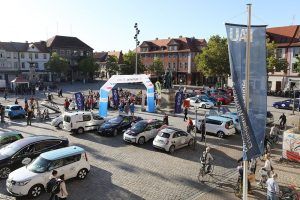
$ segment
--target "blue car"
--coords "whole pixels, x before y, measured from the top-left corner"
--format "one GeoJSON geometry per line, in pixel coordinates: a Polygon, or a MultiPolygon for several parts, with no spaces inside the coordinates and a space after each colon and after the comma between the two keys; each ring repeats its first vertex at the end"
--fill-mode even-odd
{"type": "Polygon", "coordinates": [[[5,116],[11,119],[14,118],[20,117],[25,118],[26,112],[21,106],[17,105],[9,105],[5,106],[5,116]]]}
{"type": "MultiPolygon", "coordinates": [[[[276,102],[273,103],[273,107],[277,108],[278,110],[279,108],[286,109],[292,109],[294,104],[293,99],[287,99],[287,100],[276,102]]],[[[299,109],[299,99],[295,99],[295,107],[298,111],[299,109]]]]}

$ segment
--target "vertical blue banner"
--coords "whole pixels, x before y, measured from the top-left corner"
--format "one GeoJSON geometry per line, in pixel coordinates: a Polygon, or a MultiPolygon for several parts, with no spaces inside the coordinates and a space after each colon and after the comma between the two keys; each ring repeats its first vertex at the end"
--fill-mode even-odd
{"type": "Polygon", "coordinates": [[[181,108],[183,100],[183,93],[184,92],[180,91],[176,93],[175,100],[175,113],[180,113],[182,112],[182,108],[181,108]]]}
{"type": "Polygon", "coordinates": [[[108,91],[103,89],[100,89],[100,93],[99,106],[99,115],[102,117],[107,117],[107,113],[108,101],[108,91]]]}
{"type": "Polygon", "coordinates": [[[152,113],[155,112],[155,108],[154,93],[154,87],[151,87],[147,88],[147,111],[152,113]]]}
{"type": "Polygon", "coordinates": [[[116,89],[112,89],[112,96],[115,108],[116,107],[119,105],[119,101],[118,90],[116,89]]]}
{"type": "Polygon", "coordinates": [[[81,92],[77,92],[79,93],[75,93],[75,99],[78,110],[84,110],[84,97],[81,92]]]}
{"type": "Polygon", "coordinates": [[[226,28],[228,43],[230,65],[233,84],[234,97],[241,128],[241,133],[243,141],[244,155],[244,160],[249,160],[260,155],[264,152],[264,141],[266,124],[267,104],[267,84],[266,61],[266,26],[251,26],[250,41],[251,41],[249,89],[249,109],[247,112],[247,107],[245,103],[246,55],[246,43],[248,35],[247,30],[247,26],[243,25],[229,24],[225,24],[226,28]]]}

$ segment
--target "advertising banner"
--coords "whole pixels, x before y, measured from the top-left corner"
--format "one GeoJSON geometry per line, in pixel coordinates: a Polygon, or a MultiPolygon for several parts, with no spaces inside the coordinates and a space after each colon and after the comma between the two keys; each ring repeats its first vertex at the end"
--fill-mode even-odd
{"type": "Polygon", "coordinates": [[[247,112],[247,107],[245,103],[246,57],[246,44],[248,35],[247,26],[245,25],[229,24],[225,24],[226,28],[228,43],[230,65],[231,71],[231,75],[233,82],[233,88],[235,104],[237,108],[241,129],[241,133],[243,141],[244,155],[244,160],[248,160],[254,157],[257,157],[263,153],[264,149],[264,143],[267,109],[267,84],[266,61],[266,26],[251,26],[251,31],[249,35],[251,47],[250,48],[250,64],[249,87],[249,109],[247,112]]]}
{"type": "Polygon", "coordinates": [[[117,89],[113,89],[112,91],[112,95],[114,106],[118,106],[119,105],[119,101],[118,90],[117,89]]]}
{"type": "Polygon", "coordinates": [[[75,93],[75,99],[78,110],[84,110],[84,97],[81,92],[77,92],[79,93],[75,93]]]}
{"type": "Polygon", "coordinates": [[[183,96],[183,92],[181,91],[179,92],[177,92],[175,98],[175,113],[181,113],[182,111],[183,96]]]}

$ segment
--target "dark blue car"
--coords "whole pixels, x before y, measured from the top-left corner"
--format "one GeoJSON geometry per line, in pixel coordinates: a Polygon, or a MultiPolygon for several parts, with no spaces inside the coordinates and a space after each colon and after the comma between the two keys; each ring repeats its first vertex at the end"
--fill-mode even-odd
{"type": "MultiPolygon", "coordinates": [[[[287,99],[287,100],[275,102],[273,103],[273,107],[277,108],[277,109],[281,108],[282,109],[292,109],[294,104],[294,103],[293,99],[287,99]]],[[[295,99],[295,107],[298,111],[299,109],[299,99],[295,99]]]]}

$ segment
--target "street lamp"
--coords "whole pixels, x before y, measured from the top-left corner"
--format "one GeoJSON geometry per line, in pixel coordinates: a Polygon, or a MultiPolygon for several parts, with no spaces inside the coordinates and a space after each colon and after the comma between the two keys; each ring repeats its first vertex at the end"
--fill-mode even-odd
{"type": "Polygon", "coordinates": [[[139,24],[135,23],[134,27],[136,31],[136,33],[134,37],[134,38],[136,42],[136,50],[135,54],[136,52],[136,57],[135,70],[135,74],[137,74],[137,60],[138,62],[137,57],[137,48],[140,43],[138,39],[138,34],[139,36],[140,30],[138,29],[138,25],[139,24]]]}

